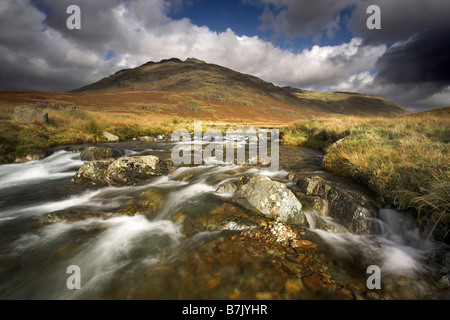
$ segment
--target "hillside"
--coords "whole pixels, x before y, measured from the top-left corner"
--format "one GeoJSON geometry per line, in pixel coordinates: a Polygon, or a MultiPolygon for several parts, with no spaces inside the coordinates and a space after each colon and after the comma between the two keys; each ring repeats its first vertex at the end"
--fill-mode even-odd
{"type": "Polygon", "coordinates": [[[407,113],[405,110],[394,103],[382,97],[374,95],[363,94],[347,92],[316,92],[307,90],[303,90],[290,87],[285,87],[284,89],[297,97],[300,103],[314,105],[318,110],[322,111],[326,110],[332,114],[336,114],[369,115],[367,114],[381,115],[398,114],[407,113]]]}
{"type": "MultiPolygon", "coordinates": [[[[351,93],[336,93],[314,92],[288,87],[282,88],[250,75],[240,73],[227,68],[190,58],[184,61],[174,58],[157,62],[149,62],[137,68],[121,70],[112,75],[97,82],[72,91],[72,93],[85,93],[155,92],[190,93],[197,105],[218,103],[233,106],[256,107],[256,111],[260,113],[268,113],[271,117],[273,113],[287,113],[294,117],[323,116],[329,114],[378,115],[397,115],[406,113],[406,110],[381,97],[351,93]]],[[[238,112],[247,113],[241,107],[238,112]]]]}

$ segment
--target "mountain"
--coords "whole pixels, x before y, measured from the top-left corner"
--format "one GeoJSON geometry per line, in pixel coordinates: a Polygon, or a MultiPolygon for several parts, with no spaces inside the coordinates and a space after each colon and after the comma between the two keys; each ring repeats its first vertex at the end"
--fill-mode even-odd
{"type": "Polygon", "coordinates": [[[79,94],[112,93],[155,92],[180,93],[183,100],[189,97],[189,101],[178,101],[192,110],[197,106],[208,106],[213,109],[228,106],[238,113],[248,111],[243,109],[253,107],[256,112],[268,114],[273,113],[281,113],[295,117],[321,116],[331,114],[380,115],[395,115],[407,113],[407,111],[387,99],[377,96],[353,93],[327,92],[316,92],[289,87],[279,87],[253,76],[237,72],[227,68],[192,58],[182,61],[175,58],[154,62],[149,62],[134,69],[123,69],[108,77],[70,92],[79,94]]]}
{"type": "Polygon", "coordinates": [[[399,114],[408,113],[408,111],[400,107],[394,103],[380,96],[348,92],[317,92],[289,87],[285,87],[283,88],[297,97],[301,104],[312,104],[316,107],[318,111],[328,111],[329,113],[346,114],[399,114]]]}

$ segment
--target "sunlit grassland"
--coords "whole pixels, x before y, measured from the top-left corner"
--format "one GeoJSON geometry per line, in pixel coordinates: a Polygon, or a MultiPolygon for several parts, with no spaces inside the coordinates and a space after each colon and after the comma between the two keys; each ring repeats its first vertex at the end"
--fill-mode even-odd
{"type": "Polygon", "coordinates": [[[0,163],[6,163],[11,162],[34,151],[56,146],[67,145],[108,142],[103,135],[104,131],[117,135],[122,141],[143,136],[161,134],[169,134],[177,128],[193,129],[193,120],[177,118],[159,120],[151,117],[145,117],[141,115],[94,112],[78,110],[45,110],[49,115],[49,124],[47,125],[37,122],[29,124],[24,124],[14,121],[13,108],[2,108],[0,112],[0,163]]]}
{"type": "Polygon", "coordinates": [[[401,210],[412,209],[418,213],[421,221],[432,219],[431,225],[438,223],[441,227],[446,226],[447,232],[450,225],[450,161],[449,157],[450,141],[450,113],[440,110],[439,114],[431,112],[392,118],[369,117],[363,118],[348,116],[298,122],[282,129],[283,143],[288,144],[322,149],[326,152],[323,163],[324,169],[341,176],[349,177],[368,186],[389,204],[401,210]]]}

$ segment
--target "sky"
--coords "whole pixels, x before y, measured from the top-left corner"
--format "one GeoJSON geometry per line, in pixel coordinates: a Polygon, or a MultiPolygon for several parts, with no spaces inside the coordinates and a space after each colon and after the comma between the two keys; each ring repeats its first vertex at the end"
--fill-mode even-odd
{"type": "Polygon", "coordinates": [[[280,86],[289,86],[318,91],[346,91],[380,95],[414,112],[429,109],[450,106],[450,0],[223,0],[0,0],[0,90],[68,91],[92,83],[121,69],[137,67],[149,61],[157,61],[174,57],[184,60],[191,57],[230,68],[240,72],[253,75],[280,86]],[[366,22],[371,16],[366,10],[372,4],[380,7],[380,29],[369,29],[366,22]],[[80,29],[69,29],[66,24],[71,15],[66,9],[72,4],[80,7],[80,29]]]}

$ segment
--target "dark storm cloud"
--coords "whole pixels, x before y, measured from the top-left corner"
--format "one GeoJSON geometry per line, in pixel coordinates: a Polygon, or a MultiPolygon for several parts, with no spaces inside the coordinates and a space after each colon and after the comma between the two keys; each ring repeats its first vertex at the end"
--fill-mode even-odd
{"type": "Polygon", "coordinates": [[[378,61],[379,68],[375,81],[399,84],[409,84],[425,82],[434,83],[437,89],[445,87],[450,84],[450,38],[449,33],[436,30],[430,28],[415,35],[403,43],[400,43],[389,48],[382,57],[378,61]]]}
{"type": "Polygon", "coordinates": [[[423,29],[431,26],[441,30],[448,29],[450,25],[448,14],[450,10],[450,1],[441,0],[323,0],[242,0],[251,4],[257,3],[264,6],[264,12],[261,16],[262,27],[272,29],[278,34],[282,34],[291,37],[308,37],[315,34],[325,34],[330,27],[337,28],[346,28],[355,36],[364,38],[366,42],[391,42],[406,39],[413,34],[423,29]],[[378,5],[381,10],[381,20],[382,26],[381,30],[369,30],[366,25],[368,17],[367,8],[371,5],[378,5]],[[340,20],[338,24],[334,23],[341,13],[345,13],[345,19],[340,20]]]}
{"type": "Polygon", "coordinates": [[[436,0],[363,0],[361,1],[355,1],[355,6],[351,17],[348,21],[347,28],[356,36],[364,38],[366,43],[393,42],[407,39],[413,35],[425,29],[432,28],[439,31],[443,36],[442,31],[450,29],[450,21],[448,14],[450,11],[450,1],[436,0]],[[366,26],[367,19],[369,16],[366,11],[368,6],[373,4],[379,6],[381,13],[381,30],[369,30],[366,26]]]}
{"type": "Polygon", "coordinates": [[[118,31],[113,19],[111,19],[111,9],[121,4],[120,0],[97,1],[69,0],[32,0],[31,3],[37,8],[50,8],[45,12],[46,16],[43,22],[46,26],[58,31],[62,34],[64,38],[73,40],[82,45],[91,46],[96,43],[110,40],[118,31]],[[78,5],[81,9],[81,22],[82,28],[74,32],[66,27],[66,22],[69,15],[66,11],[70,5],[78,5]]]}

